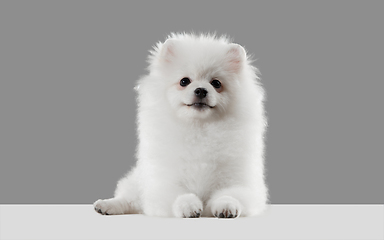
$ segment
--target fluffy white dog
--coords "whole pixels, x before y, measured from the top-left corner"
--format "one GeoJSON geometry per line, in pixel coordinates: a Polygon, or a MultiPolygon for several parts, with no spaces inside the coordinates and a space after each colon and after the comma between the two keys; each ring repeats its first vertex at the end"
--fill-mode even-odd
{"type": "Polygon", "coordinates": [[[264,92],[258,81],[257,69],[252,66],[244,48],[237,44],[232,43],[225,37],[216,37],[212,35],[171,34],[164,43],[159,42],[150,53],[149,60],[149,74],[140,79],[136,88],[138,92],[138,133],[137,164],[129,173],[118,182],[114,198],[95,201],[94,209],[101,214],[118,214],[141,213],[152,216],[174,217],[189,217],[212,216],[220,218],[232,218],[256,215],[266,208],[268,197],[267,189],[264,178],[264,143],[263,139],[266,125],[263,103],[264,92]]]}

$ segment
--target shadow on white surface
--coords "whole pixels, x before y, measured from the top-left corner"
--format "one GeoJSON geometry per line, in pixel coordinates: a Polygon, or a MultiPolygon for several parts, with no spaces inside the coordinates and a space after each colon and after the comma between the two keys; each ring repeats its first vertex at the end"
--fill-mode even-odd
{"type": "Polygon", "coordinates": [[[271,205],[263,215],[249,218],[225,219],[206,218],[194,219],[160,218],[137,215],[123,215],[105,216],[97,214],[93,209],[93,205],[0,205],[0,239],[7,239],[366,239],[383,239],[384,211],[384,205],[271,205]]]}

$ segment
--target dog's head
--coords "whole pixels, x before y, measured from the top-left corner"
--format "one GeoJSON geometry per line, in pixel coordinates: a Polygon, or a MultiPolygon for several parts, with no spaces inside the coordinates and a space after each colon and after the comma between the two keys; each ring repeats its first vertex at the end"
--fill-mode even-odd
{"type": "Polygon", "coordinates": [[[164,92],[167,103],[163,104],[169,104],[178,117],[185,119],[206,119],[218,117],[227,112],[230,111],[231,105],[241,93],[241,73],[247,61],[245,50],[240,45],[231,43],[225,38],[218,38],[204,36],[182,35],[174,35],[164,42],[158,44],[150,59],[150,72],[166,87],[158,90],[164,92]]]}

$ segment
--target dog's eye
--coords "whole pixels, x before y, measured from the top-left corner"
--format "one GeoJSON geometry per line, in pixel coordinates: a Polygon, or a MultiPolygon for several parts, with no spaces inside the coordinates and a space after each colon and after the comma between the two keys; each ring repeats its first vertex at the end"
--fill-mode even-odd
{"type": "Polygon", "coordinates": [[[215,88],[220,88],[221,86],[221,82],[218,80],[214,79],[213,81],[212,79],[211,85],[215,88]]]}
{"type": "Polygon", "coordinates": [[[190,84],[191,82],[189,78],[184,78],[180,80],[180,86],[184,87],[190,84]]]}

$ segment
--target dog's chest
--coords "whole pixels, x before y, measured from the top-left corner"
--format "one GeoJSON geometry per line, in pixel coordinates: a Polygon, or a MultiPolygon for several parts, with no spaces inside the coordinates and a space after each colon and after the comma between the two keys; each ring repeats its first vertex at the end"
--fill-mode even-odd
{"type": "Polygon", "coordinates": [[[211,130],[203,131],[200,128],[195,131],[186,133],[184,132],[180,132],[181,136],[175,145],[179,146],[178,155],[173,155],[175,161],[179,167],[176,168],[179,173],[179,179],[182,185],[187,188],[190,192],[194,193],[203,199],[204,197],[209,195],[213,191],[227,184],[230,180],[232,176],[230,162],[230,152],[233,151],[228,140],[228,136],[225,136],[225,132],[215,131],[211,130]]]}
{"type": "Polygon", "coordinates": [[[214,162],[203,162],[198,161],[194,162],[189,162],[184,164],[180,175],[180,181],[183,186],[190,192],[194,193],[198,196],[203,200],[210,195],[211,192],[219,187],[224,184],[223,180],[220,174],[222,167],[218,164],[214,162]]]}

